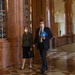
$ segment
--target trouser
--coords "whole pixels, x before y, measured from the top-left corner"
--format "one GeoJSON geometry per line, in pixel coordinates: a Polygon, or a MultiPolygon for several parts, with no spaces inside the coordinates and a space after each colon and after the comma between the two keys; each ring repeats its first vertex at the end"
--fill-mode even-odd
{"type": "Polygon", "coordinates": [[[42,60],[42,70],[45,70],[47,67],[47,62],[46,58],[47,50],[46,51],[43,45],[43,43],[40,43],[39,45],[39,49],[42,60]]]}

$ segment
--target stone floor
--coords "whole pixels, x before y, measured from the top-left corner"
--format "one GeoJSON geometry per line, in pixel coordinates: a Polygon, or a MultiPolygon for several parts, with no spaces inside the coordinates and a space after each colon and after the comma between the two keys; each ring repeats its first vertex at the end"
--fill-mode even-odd
{"type": "MultiPolygon", "coordinates": [[[[49,69],[48,70],[44,75],[75,75],[75,43],[71,44],[70,44],[62,46],[58,48],[54,49],[48,51],[47,59],[48,61],[48,65],[49,69]]],[[[41,63],[39,62],[40,60],[39,58],[36,64],[35,62],[33,65],[33,68],[31,69],[29,69],[29,66],[27,62],[26,64],[26,68],[23,70],[21,70],[19,69],[21,65],[18,65],[4,69],[0,69],[0,75],[41,75],[40,72],[41,67],[41,63]]]]}

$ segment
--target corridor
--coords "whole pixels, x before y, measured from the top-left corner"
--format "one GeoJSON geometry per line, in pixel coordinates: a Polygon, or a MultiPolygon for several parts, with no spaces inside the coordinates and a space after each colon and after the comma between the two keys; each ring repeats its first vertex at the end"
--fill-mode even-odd
{"type": "MultiPolygon", "coordinates": [[[[73,44],[69,44],[62,46],[61,46],[55,49],[51,50],[50,49],[47,56],[48,64],[49,66],[47,67],[49,68],[48,71],[45,72],[45,75],[75,75],[75,43],[71,43],[73,44]]],[[[39,62],[40,60],[39,58],[38,61],[37,60],[35,64],[33,61],[33,68],[31,69],[29,69],[29,66],[27,62],[26,64],[26,68],[23,70],[21,70],[19,69],[21,65],[18,65],[4,69],[0,69],[0,75],[41,75],[40,72],[41,66],[41,62],[39,62]]]]}

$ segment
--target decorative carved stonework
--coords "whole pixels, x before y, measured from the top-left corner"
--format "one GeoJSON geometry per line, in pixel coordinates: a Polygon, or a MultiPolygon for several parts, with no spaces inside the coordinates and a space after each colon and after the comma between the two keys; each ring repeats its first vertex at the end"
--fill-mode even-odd
{"type": "Polygon", "coordinates": [[[5,38],[6,36],[5,23],[5,19],[6,15],[5,12],[6,14],[5,9],[5,0],[0,0],[0,38],[5,38]]]}
{"type": "Polygon", "coordinates": [[[0,38],[5,38],[6,36],[5,24],[5,20],[4,22],[3,17],[4,16],[0,15],[0,38]]]}
{"type": "Polygon", "coordinates": [[[24,25],[26,26],[30,26],[30,0],[24,0],[24,25]]]}

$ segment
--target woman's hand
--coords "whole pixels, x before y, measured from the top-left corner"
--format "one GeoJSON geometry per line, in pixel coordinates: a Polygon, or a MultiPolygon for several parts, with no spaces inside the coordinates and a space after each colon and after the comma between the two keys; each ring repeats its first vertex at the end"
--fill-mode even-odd
{"type": "Polygon", "coordinates": [[[30,48],[30,51],[32,51],[32,48],[30,48]]]}
{"type": "Polygon", "coordinates": [[[33,47],[35,47],[35,44],[33,44],[33,47]]]}

